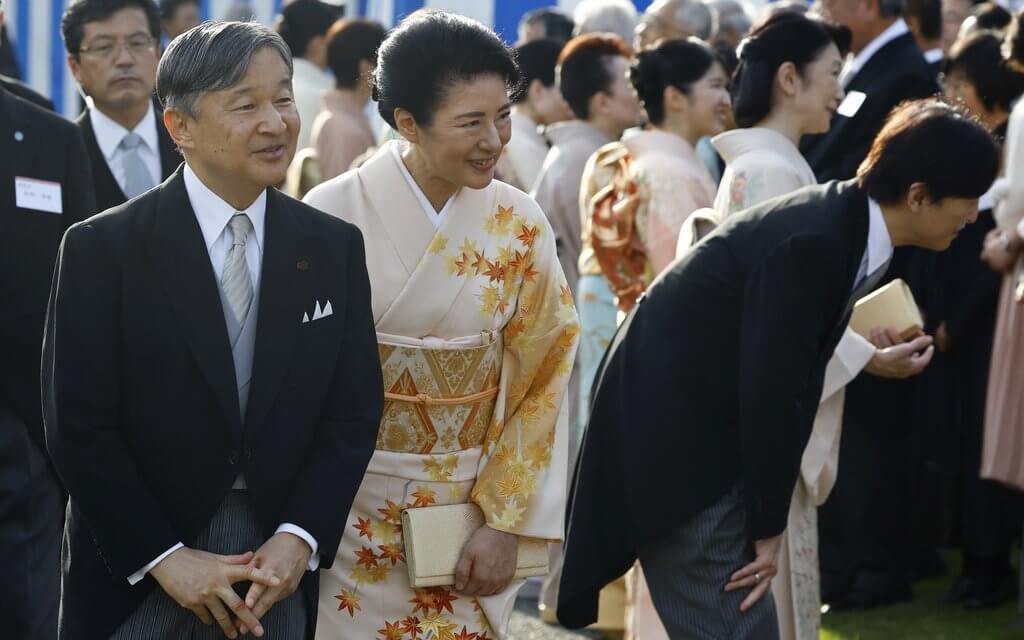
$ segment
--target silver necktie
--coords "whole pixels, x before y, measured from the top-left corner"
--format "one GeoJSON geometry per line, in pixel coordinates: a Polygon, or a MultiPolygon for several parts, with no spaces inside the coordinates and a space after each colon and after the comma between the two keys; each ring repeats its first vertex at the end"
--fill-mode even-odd
{"type": "Polygon", "coordinates": [[[232,233],[232,245],[226,256],[221,279],[221,285],[225,296],[240,326],[244,327],[253,297],[253,283],[246,259],[246,243],[249,232],[253,230],[253,226],[246,213],[235,213],[228,223],[232,233]]]}
{"type": "Polygon", "coordinates": [[[122,162],[125,169],[125,179],[124,192],[127,198],[131,199],[151,189],[154,185],[153,178],[139,153],[139,147],[143,142],[142,138],[134,132],[130,132],[124,136],[119,146],[123,149],[122,162]]]}

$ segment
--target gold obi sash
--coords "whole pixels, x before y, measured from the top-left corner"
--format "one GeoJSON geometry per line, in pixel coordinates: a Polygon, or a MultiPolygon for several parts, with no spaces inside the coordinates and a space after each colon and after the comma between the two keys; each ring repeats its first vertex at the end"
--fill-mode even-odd
{"type": "Polygon", "coordinates": [[[422,454],[455,452],[482,446],[491,422],[498,392],[502,353],[501,335],[486,332],[480,335],[450,340],[433,338],[417,339],[378,333],[378,345],[385,391],[384,408],[376,445],[377,450],[422,454]]]}

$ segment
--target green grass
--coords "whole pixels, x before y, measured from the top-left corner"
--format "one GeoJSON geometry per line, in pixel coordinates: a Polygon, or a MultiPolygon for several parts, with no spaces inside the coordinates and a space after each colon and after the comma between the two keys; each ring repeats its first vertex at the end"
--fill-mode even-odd
{"type": "Polygon", "coordinates": [[[821,640],[1011,640],[1024,639],[1024,629],[1012,627],[1017,618],[1016,603],[1007,604],[998,609],[978,612],[966,610],[959,606],[943,604],[942,599],[959,569],[959,556],[950,555],[946,558],[951,571],[949,577],[914,584],[915,599],[911,602],[861,613],[827,613],[823,615],[821,640]]]}

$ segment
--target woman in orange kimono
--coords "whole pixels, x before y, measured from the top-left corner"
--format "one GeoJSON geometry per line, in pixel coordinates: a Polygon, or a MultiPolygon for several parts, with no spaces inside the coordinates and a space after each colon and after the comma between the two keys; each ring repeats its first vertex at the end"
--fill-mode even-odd
{"type": "Polygon", "coordinates": [[[420,12],[403,22],[380,46],[373,89],[381,114],[403,139],[387,143],[361,167],[315,188],[305,199],[312,205],[357,225],[365,236],[374,314],[386,393],[376,450],[355,500],[334,566],[322,571],[317,639],[326,640],[365,638],[440,640],[505,638],[519,582],[513,582],[518,540],[524,537],[556,541],[562,536],[567,475],[568,421],[566,391],[578,336],[577,316],[555,252],[554,236],[541,209],[525,193],[492,179],[496,162],[510,135],[509,91],[520,79],[510,51],[493,32],[476,22],[443,12],[420,12]],[[453,586],[413,590],[407,572],[401,517],[403,509],[467,502],[478,505],[487,523],[466,543],[453,586]]]}

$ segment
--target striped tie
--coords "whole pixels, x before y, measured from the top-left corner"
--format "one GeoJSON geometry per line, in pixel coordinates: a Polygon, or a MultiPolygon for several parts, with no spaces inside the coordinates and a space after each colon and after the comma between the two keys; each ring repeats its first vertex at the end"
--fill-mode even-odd
{"type": "Polygon", "coordinates": [[[232,233],[232,245],[226,256],[221,281],[223,291],[232,311],[237,319],[240,326],[244,327],[253,297],[253,287],[252,280],[246,259],[246,243],[248,235],[253,229],[252,223],[245,213],[235,213],[228,223],[232,233]]]}

